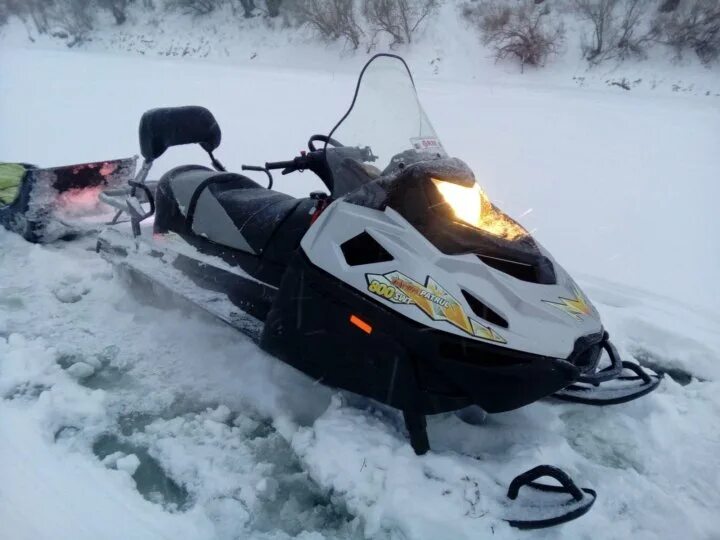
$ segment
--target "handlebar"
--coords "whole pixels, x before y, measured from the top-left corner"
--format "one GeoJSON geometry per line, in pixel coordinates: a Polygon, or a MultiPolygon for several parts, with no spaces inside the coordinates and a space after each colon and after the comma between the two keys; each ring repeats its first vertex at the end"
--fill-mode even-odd
{"type": "Polygon", "coordinates": [[[283,169],[282,174],[287,174],[295,171],[308,169],[313,170],[318,167],[325,167],[325,152],[331,152],[341,158],[348,158],[365,162],[372,162],[378,159],[373,153],[369,146],[363,147],[341,147],[311,151],[300,155],[291,160],[274,162],[266,162],[264,167],[268,170],[283,169]]]}
{"type": "Polygon", "coordinates": [[[250,171],[263,172],[267,175],[268,179],[268,184],[267,189],[272,189],[273,183],[273,178],[270,172],[267,167],[263,168],[264,167],[248,165],[243,164],[241,168],[244,171],[250,171]]]}
{"type": "Polygon", "coordinates": [[[324,166],[324,151],[314,151],[316,152],[303,153],[299,156],[287,161],[269,162],[264,163],[267,170],[282,169],[282,174],[285,175],[298,170],[302,171],[307,169],[315,171],[319,168],[324,166]]]}
{"type": "Polygon", "coordinates": [[[296,168],[297,165],[296,160],[304,156],[300,156],[288,161],[268,162],[265,163],[265,168],[269,170],[280,169],[292,168],[296,168]]]}

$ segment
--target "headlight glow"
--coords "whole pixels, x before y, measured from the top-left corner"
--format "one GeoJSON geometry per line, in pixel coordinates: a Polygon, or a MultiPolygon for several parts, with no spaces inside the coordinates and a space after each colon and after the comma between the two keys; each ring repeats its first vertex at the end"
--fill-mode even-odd
{"type": "Polygon", "coordinates": [[[455,183],[432,178],[432,182],[447,204],[451,207],[456,218],[462,222],[496,236],[511,240],[527,235],[526,231],[517,223],[499,210],[491,203],[486,195],[476,182],[470,188],[455,183]]]}
{"type": "Polygon", "coordinates": [[[475,182],[472,187],[466,187],[450,182],[434,179],[432,179],[436,187],[443,197],[446,202],[451,206],[457,218],[473,226],[478,227],[480,226],[482,210],[482,193],[478,185],[475,182]]]}

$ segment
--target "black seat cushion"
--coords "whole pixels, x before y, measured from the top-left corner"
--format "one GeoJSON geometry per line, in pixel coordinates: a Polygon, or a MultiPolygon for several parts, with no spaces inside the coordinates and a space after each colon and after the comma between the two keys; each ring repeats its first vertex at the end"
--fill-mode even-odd
{"type": "Polygon", "coordinates": [[[197,166],[184,166],[169,171],[159,182],[157,191],[177,204],[172,226],[158,226],[158,219],[162,223],[171,221],[164,218],[166,202],[161,204],[158,200],[158,215],[156,219],[156,232],[163,232],[164,228],[188,233],[187,220],[191,220],[190,232],[219,244],[258,255],[266,253],[269,259],[284,264],[299,243],[310,224],[310,209],[315,205],[311,199],[297,199],[289,195],[264,188],[250,179],[239,174],[218,172],[197,166]]]}
{"type": "Polygon", "coordinates": [[[262,253],[275,230],[294,210],[299,201],[289,195],[260,187],[247,189],[239,189],[232,187],[227,189],[221,185],[217,185],[213,191],[217,200],[235,224],[243,237],[257,253],[262,253]]]}

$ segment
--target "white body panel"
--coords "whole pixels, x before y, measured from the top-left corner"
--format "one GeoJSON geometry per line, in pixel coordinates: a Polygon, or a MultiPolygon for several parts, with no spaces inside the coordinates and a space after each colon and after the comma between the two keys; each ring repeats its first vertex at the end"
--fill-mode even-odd
{"type": "Polygon", "coordinates": [[[568,358],[578,337],[599,332],[602,328],[598,313],[568,275],[541,246],[540,250],[553,262],[558,284],[548,285],[526,282],[488,266],[473,254],[447,255],[441,252],[398,213],[390,208],[381,211],[347,203],[341,199],[330,205],[321,215],[302,240],[301,246],[313,264],[380,303],[423,325],[464,337],[489,342],[512,349],[559,358],[568,358]],[[446,320],[435,320],[415,304],[394,302],[369,291],[367,274],[386,274],[396,271],[421,284],[427,283],[428,276],[462,307],[468,317],[488,328],[490,338],[479,337],[446,320]],[[367,232],[393,256],[392,261],[354,266],[347,265],[340,245],[363,232],[367,232]],[[508,328],[494,325],[476,316],[460,290],[469,292],[509,322],[508,328]],[[579,304],[584,312],[573,309],[579,304]]]}

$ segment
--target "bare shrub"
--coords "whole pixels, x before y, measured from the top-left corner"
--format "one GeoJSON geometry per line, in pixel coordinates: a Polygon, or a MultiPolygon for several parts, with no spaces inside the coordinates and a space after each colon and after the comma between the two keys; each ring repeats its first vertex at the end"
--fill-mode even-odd
{"type": "Polygon", "coordinates": [[[463,6],[463,16],[473,22],[483,34],[500,31],[508,26],[513,14],[513,7],[509,5],[503,5],[496,3],[486,1],[479,3],[468,3],[463,6]]]}
{"type": "Polygon", "coordinates": [[[646,28],[649,0],[574,0],[574,10],[581,19],[590,23],[592,27],[591,43],[583,42],[583,54],[590,63],[597,63],[612,58],[623,60],[631,56],[644,57],[646,48],[652,40],[652,33],[646,28]]]}
{"type": "Polygon", "coordinates": [[[280,8],[283,0],[266,0],[266,5],[267,13],[269,17],[278,17],[280,14],[280,8]]]}
{"type": "Polygon", "coordinates": [[[575,0],[575,8],[577,13],[580,18],[590,22],[593,28],[592,40],[592,44],[583,43],[583,55],[591,62],[598,60],[602,54],[606,52],[613,22],[612,13],[617,3],[617,0],[575,0]]]}
{"type": "Polygon", "coordinates": [[[127,20],[127,10],[130,0],[98,0],[98,4],[99,6],[109,10],[113,15],[117,25],[123,25],[127,20]]]}
{"type": "Polygon", "coordinates": [[[649,0],[626,0],[620,9],[618,30],[613,39],[612,48],[619,59],[623,60],[632,56],[642,58],[646,56],[646,49],[653,40],[652,32],[648,24],[649,0]]]}
{"type": "Polygon", "coordinates": [[[167,9],[178,9],[189,15],[200,16],[206,15],[212,12],[219,7],[223,2],[223,0],[171,0],[165,4],[167,9]]]}
{"type": "Polygon", "coordinates": [[[393,40],[390,46],[412,42],[412,36],[426,18],[435,12],[439,6],[439,0],[364,0],[363,9],[363,14],[372,26],[375,34],[382,32],[389,34],[393,40]]]}
{"type": "Polygon", "coordinates": [[[708,64],[720,57],[720,3],[715,0],[692,0],[683,2],[674,11],[665,13],[659,11],[653,23],[653,33],[658,42],[664,43],[674,48],[679,57],[687,50],[693,50],[704,64],[708,64]]]}
{"type": "Polygon", "coordinates": [[[0,0],[0,26],[6,24],[9,18],[13,14],[9,5],[7,1],[3,0],[0,0]]]}
{"type": "Polygon", "coordinates": [[[89,33],[93,28],[94,24],[94,12],[92,0],[67,0],[64,2],[55,2],[50,17],[53,25],[52,29],[53,33],[61,32],[65,32],[69,38],[68,45],[70,47],[74,46],[86,40],[89,33]]]}
{"type": "Polygon", "coordinates": [[[245,18],[251,18],[256,7],[254,0],[239,0],[241,6],[243,10],[243,14],[245,18]]]}
{"type": "Polygon", "coordinates": [[[658,9],[660,12],[665,13],[672,12],[676,10],[680,3],[680,0],[662,0],[662,1],[658,9]]]}
{"type": "Polygon", "coordinates": [[[14,15],[25,21],[31,22],[39,34],[48,34],[68,40],[67,44],[71,47],[78,44],[87,39],[89,33],[93,28],[95,20],[95,5],[94,0],[5,0],[4,5],[7,10],[8,15],[14,15]]]}
{"type": "Polygon", "coordinates": [[[7,3],[10,13],[19,17],[24,20],[30,20],[35,27],[38,33],[42,34],[47,33],[52,23],[51,18],[51,13],[53,6],[51,0],[15,0],[7,3]]]}
{"type": "Polygon", "coordinates": [[[357,22],[353,0],[298,0],[295,9],[300,22],[313,28],[322,39],[332,41],[343,38],[352,45],[353,49],[358,49],[363,32],[357,22]]]}
{"type": "Polygon", "coordinates": [[[561,22],[553,23],[547,19],[551,9],[546,5],[542,6],[527,2],[521,2],[510,6],[506,2],[486,0],[477,3],[467,4],[463,7],[463,15],[477,27],[481,35],[482,42],[494,48],[496,61],[511,58],[520,61],[522,71],[526,65],[543,66],[550,55],[557,54],[564,40],[564,28],[561,22]]]}

